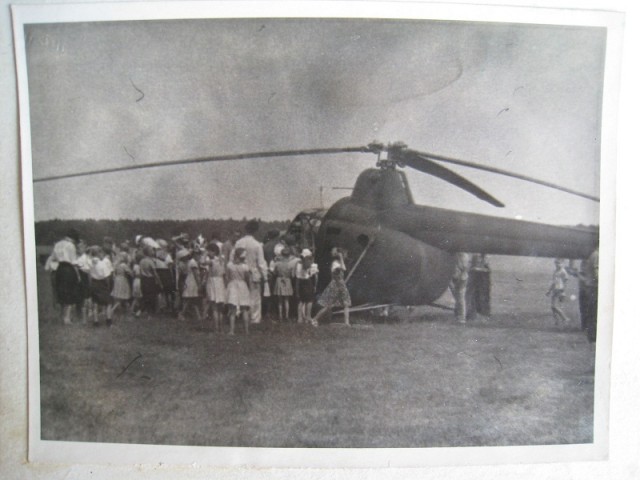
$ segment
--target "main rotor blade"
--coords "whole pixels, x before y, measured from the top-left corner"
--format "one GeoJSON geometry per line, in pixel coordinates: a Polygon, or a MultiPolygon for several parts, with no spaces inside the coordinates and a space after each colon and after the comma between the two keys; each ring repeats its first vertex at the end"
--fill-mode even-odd
{"type": "Polygon", "coordinates": [[[465,178],[425,157],[419,152],[411,150],[402,150],[399,154],[401,161],[407,165],[424,173],[430,174],[456,186],[489,203],[497,207],[504,207],[505,205],[482,189],[465,178]]]}
{"type": "Polygon", "coordinates": [[[599,197],[594,196],[570,189],[557,184],[501,169],[472,162],[464,161],[448,157],[422,152],[415,152],[423,159],[435,160],[441,162],[453,164],[485,171],[502,175],[509,177],[515,178],[544,186],[571,194],[598,202],[600,202],[599,197]]]}
{"type": "Polygon", "coordinates": [[[149,163],[110,168],[81,172],[37,178],[33,182],[40,182],[85,176],[141,169],[181,165],[213,162],[222,161],[248,159],[278,157],[347,153],[370,153],[372,150],[367,146],[355,147],[333,148],[271,151],[203,157],[173,161],[149,163]]]}

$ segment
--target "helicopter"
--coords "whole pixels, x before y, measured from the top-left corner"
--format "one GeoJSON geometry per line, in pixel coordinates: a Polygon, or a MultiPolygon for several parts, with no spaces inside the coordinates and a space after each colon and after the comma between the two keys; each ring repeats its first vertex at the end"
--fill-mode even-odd
{"type": "Polygon", "coordinates": [[[347,267],[353,271],[349,281],[350,293],[355,304],[385,304],[418,305],[432,304],[447,290],[455,267],[455,254],[459,252],[578,259],[588,257],[598,244],[598,228],[558,226],[456,211],[420,205],[414,202],[406,175],[400,168],[407,166],[442,179],[497,207],[505,206],[500,201],[456,173],[437,164],[434,160],[467,166],[540,184],[595,201],[597,198],[553,184],[495,168],[408,149],[405,144],[399,142],[385,146],[374,142],[360,151],[378,154],[377,168],[363,170],[356,181],[351,196],[339,200],[326,211],[314,210],[302,212],[295,217],[289,232],[300,239],[302,231],[309,232],[303,242],[315,249],[320,271],[320,287],[330,281],[331,250],[336,247],[348,253],[347,267]],[[310,226],[300,228],[306,221],[310,226]]]}
{"type": "Polygon", "coordinates": [[[303,245],[312,248],[320,269],[319,288],[329,283],[332,249],[338,248],[347,254],[348,286],[354,304],[432,305],[447,289],[455,269],[455,257],[458,252],[577,259],[587,258],[598,245],[599,227],[560,226],[451,210],[415,204],[404,168],[408,167],[443,180],[498,208],[505,207],[503,203],[459,174],[445,167],[441,163],[455,164],[535,183],[595,201],[599,198],[548,182],[489,166],[409,149],[403,142],[385,144],[373,142],[365,146],[260,152],[206,157],[112,168],[39,178],[35,182],[137,169],[222,161],[307,155],[329,155],[351,153],[374,154],[377,158],[376,167],[366,169],[358,176],[350,196],[342,198],[327,209],[319,209],[298,213],[288,229],[303,245]]]}

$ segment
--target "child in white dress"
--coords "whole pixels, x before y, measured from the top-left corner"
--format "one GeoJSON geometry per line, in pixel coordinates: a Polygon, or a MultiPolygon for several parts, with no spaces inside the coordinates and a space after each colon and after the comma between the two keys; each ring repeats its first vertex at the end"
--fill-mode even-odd
{"type": "Polygon", "coordinates": [[[223,313],[227,295],[224,277],[225,271],[225,263],[220,254],[220,247],[215,243],[210,243],[207,248],[209,254],[209,258],[206,283],[205,288],[206,295],[205,296],[207,303],[205,311],[205,318],[208,314],[210,308],[211,309],[215,332],[219,332],[220,328],[220,323],[223,313]]]}
{"type": "Polygon", "coordinates": [[[110,316],[111,290],[111,278],[113,271],[113,267],[109,258],[101,247],[95,246],[90,249],[91,260],[89,273],[90,279],[90,289],[93,306],[93,321],[94,325],[98,325],[98,317],[103,312],[105,313],[107,326],[111,326],[112,321],[110,316]]]}
{"type": "Polygon", "coordinates": [[[131,287],[129,283],[129,277],[131,274],[131,270],[128,264],[128,257],[120,256],[118,257],[118,262],[115,268],[113,286],[111,294],[113,301],[112,305],[108,307],[108,317],[112,318],[117,308],[122,304],[126,306],[131,298],[131,287]]]}
{"type": "Polygon", "coordinates": [[[181,311],[178,318],[181,320],[185,319],[184,315],[186,312],[187,308],[191,306],[195,311],[196,317],[200,322],[201,318],[199,304],[200,274],[200,267],[194,253],[190,253],[182,258],[181,261],[187,264],[187,273],[182,294],[183,303],[181,311]]]}
{"type": "Polygon", "coordinates": [[[320,318],[334,306],[341,306],[343,309],[344,321],[345,325],[350,326],[349,315],[349,308],[351,305],[351,298],[345,282],[344,275],[346,268],[343,253],[335,246],[330,253],[332,253],[331,274],[332,279],[318,299],[318,303],[322,308],[312,320],[312,325],[317,326],[319,317],[320,318]]]}
{"type": "Polygon", "coordinates": [[[284,247],[281,252],[280,256],[275,259],[273,271],[275,276],[274,294],[278,299],[278,309],[280,322],[289,319],[290,300],[293,295],[293,290],[292,279],[294,272],[295,265],[291,260],[289,247],[284,247]]]}
{"type": "Polygon", "coordinates": [[[235,320],[238,314],[242,316],[246,334],[249,334],[249,313],[251,302],[249,288],[249,284],[251,280],[251,272],[249,267],[246,262],[247,254],[245,248],[237,248],[235,251],[233,261],[228,263],[226,271],[227,287],[227,303],[229,307],[230,330],[229,335],[234,335],[235,331],[235,320]]]}
{"type": "Polygon", "coordinates": [[[304,249],[301,254],[301,261],[296,264],[295,272],[296,290],[298,297],[298,323],[311,323],[311,311],[317,286],[318,276],[318,269],[317,264],[313,263],[313,259],[312,252],[308,249],[304,249]]]}

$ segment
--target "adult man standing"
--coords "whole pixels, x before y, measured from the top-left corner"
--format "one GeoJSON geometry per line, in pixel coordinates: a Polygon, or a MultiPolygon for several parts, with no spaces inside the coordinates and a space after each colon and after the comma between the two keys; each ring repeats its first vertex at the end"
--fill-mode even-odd
{"type": "Polygon", "coordinates": [[[586,331],[589,342],[595,342],[597,330],[597,316],[598,292],[599,254],[597,248],[589,257],[581,262],[580,269],[578,274],[579,282],[579,302],[582,326],[586,331]]]}
{"type": "Polygon", "coordinates": [[[469,276],[469,263],[470,257],[468,253],[460,252],[455,257],[456,261],[454,273],[450,284],[450,288],[455,301],[455,307],[454,311],[456,319],[459,323],[466,323],[466,296],[467,284],[469,276]]]}
{"type": "Polygon", "coordinates": [[[280,232],[277,230],[270,230],[267,234],[264,239],[264,243],[263,248],[265,260],[268,265],[274,259],[275,255],[274,250],[276,245],[280,244],[280,238],[279,240],[280,232]]]}
{"type": "Polygon", "coordinates": [[[268,269],[264,256],[263,245],[254,238],[259,228],[259,224],[257,220],[250,220],[245,227],[245,236],[236,241],[234,250],[238,248],[245,248],[247,255],[246,262],[251,271],[251,281],[249,287],[251,304],[250,309],[251,323],[261,323],[261,298],[262,282],[267,279],[268,269]]]}
{"type": "Polygon", "coordinates": [[[488,263],[485,254],[473,254],[471,257],[471,262],[468,274],[468,280],[466,294],[466,318],[469,320],[475,320],[478,314],[488,317],[491,315],[491,298],[491,271],[488,263]]]}

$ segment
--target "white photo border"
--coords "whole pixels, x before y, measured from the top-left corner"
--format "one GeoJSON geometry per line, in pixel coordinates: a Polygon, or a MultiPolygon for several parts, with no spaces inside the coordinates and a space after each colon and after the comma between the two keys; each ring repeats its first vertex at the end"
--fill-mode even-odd
{"type": "Polygon", "coordinates": [[[24,254],[27,300],[28,343],[29,461],[50,463],[143,464],[185,464],[222,467],[238,466],[261,467],[345,467],[349,468],[408,467],[517,463],[564,462],[607,459],[609,439],[609,398],[614,286],[616,131],[624,14],[613,12],[586,10],[533,8],[502,6],[435,4],[400,2],[331,1],[285,2],[208,1],[199,2],[99,3],[12,6],[19,103],[24,254]],[[603,93],[601,154],[600,267],[599,318],[609,321],[599,321],[596,362],[594,406],[594,443],[581,445],[495,447],[335,449],[196,447],[43,441],[40,434],[40,391],[36,263],[29,107],[24,27],[29,24],[108,21],[224,18],[262,18],[371,18],[440,20],[606,27],[607,31],[606,62],[603,93]]]}

